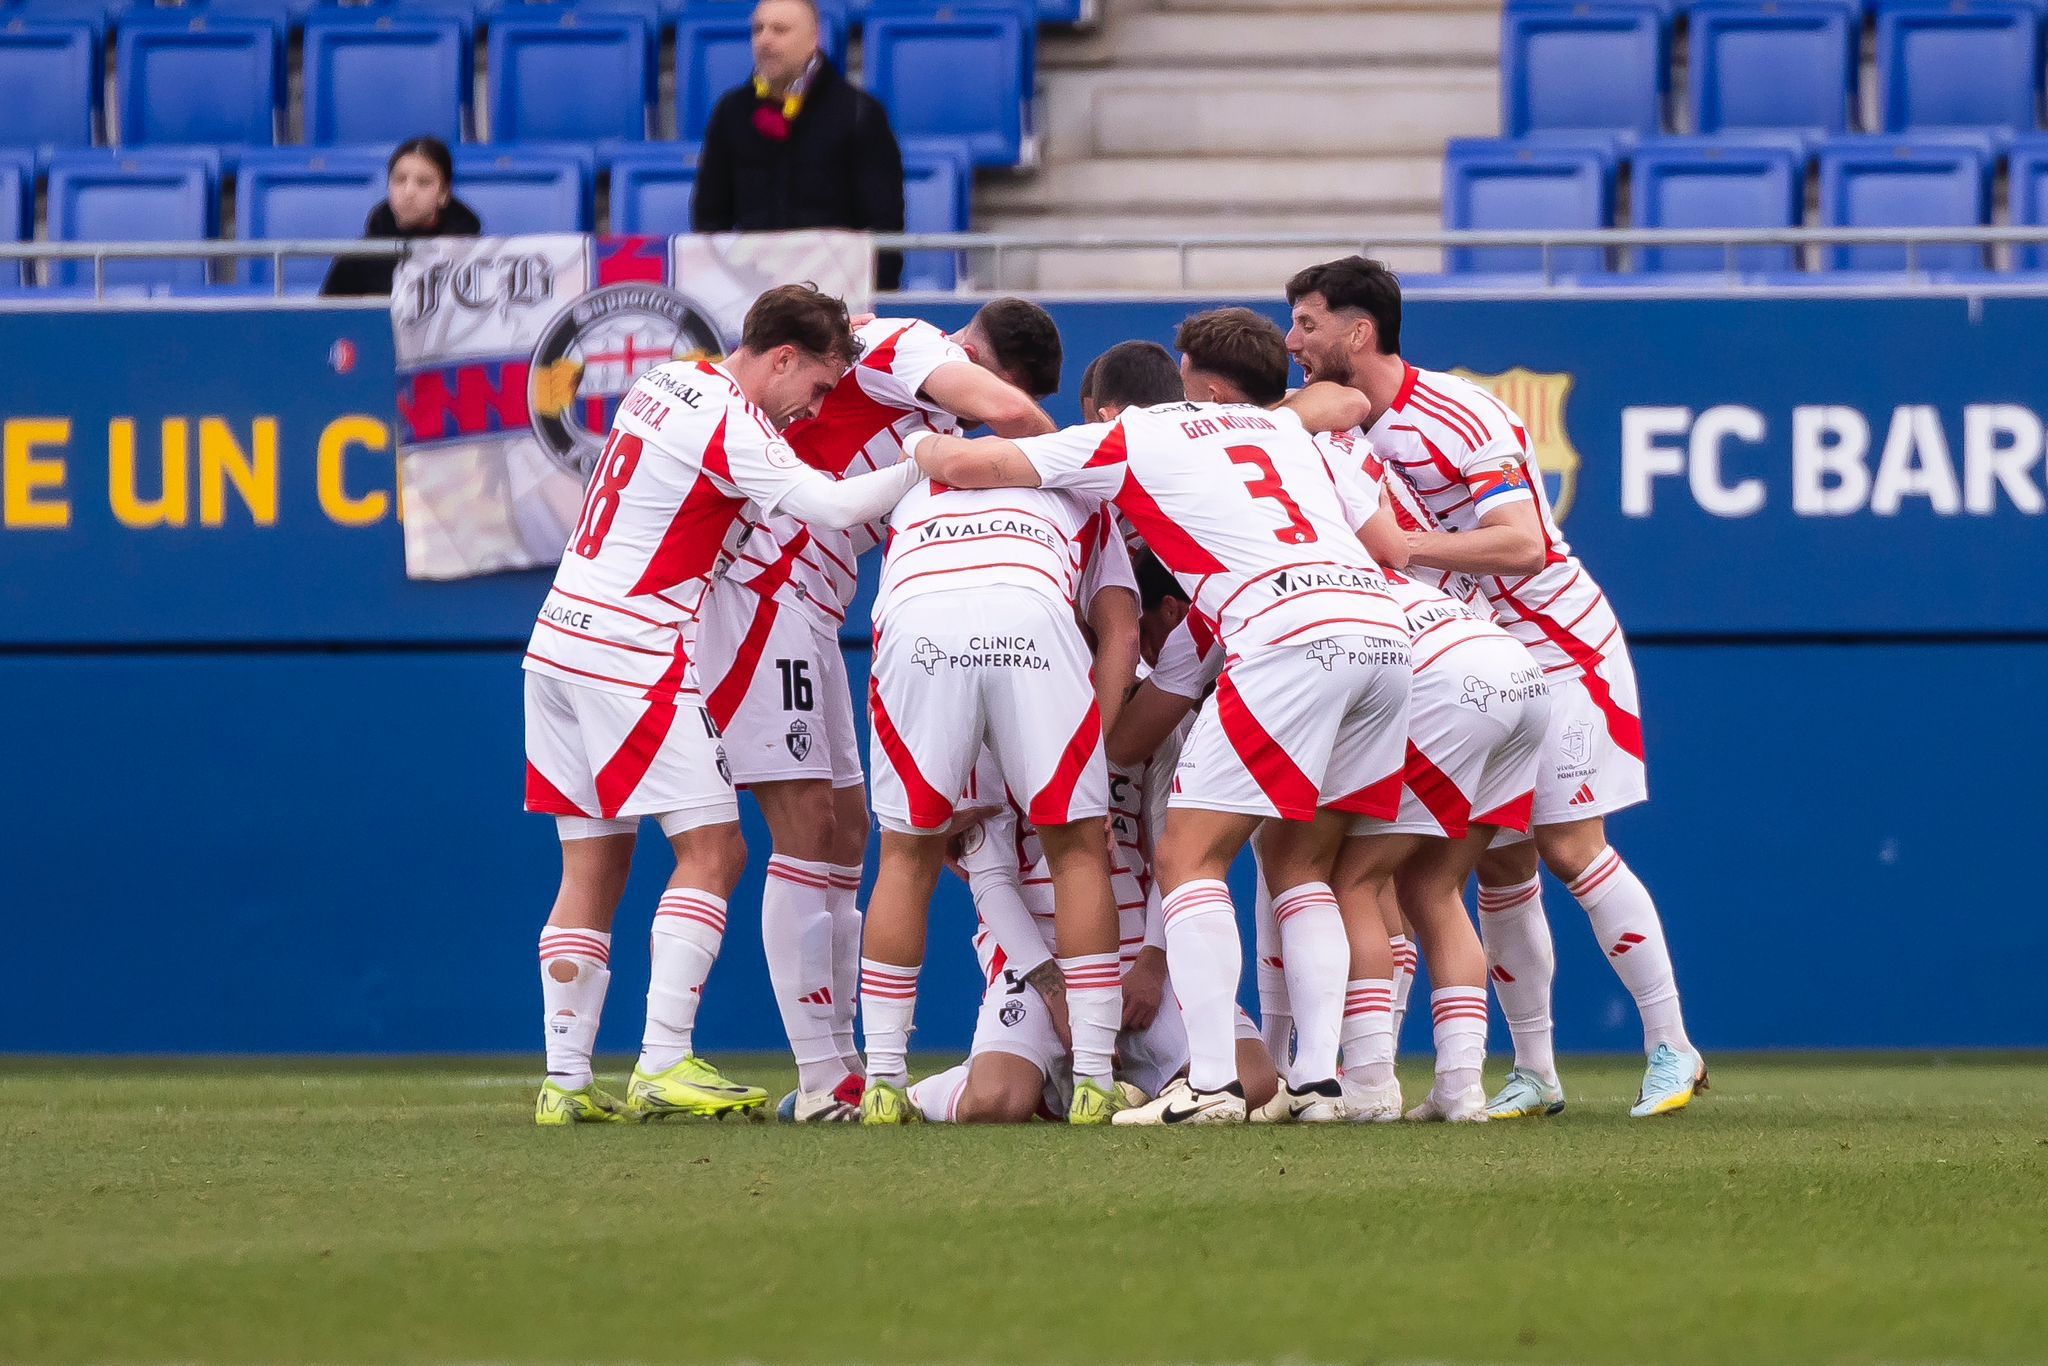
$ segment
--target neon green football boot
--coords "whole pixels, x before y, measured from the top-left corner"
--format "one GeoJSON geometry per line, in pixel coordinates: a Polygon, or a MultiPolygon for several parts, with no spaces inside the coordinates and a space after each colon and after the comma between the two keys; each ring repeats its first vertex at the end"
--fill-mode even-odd
{"type": "Polygon", "coordinates": [[[921,1110],[909,1100],[905,1089],[870,1078],[861,1098],[860,1107],[860,1124],[870,1126],[903,1125],[922,1123],[924,1118],[921,1110]]]}
{"type": "Polygon", "coordinates": [[[628,1122],[625,1104],[595,1082],[581,1088],[572,1090],[561,1086],[552,1079],[544,1079],[536,1102],[534,1123],[540,1126],[563,1126],[579,1123],[607,1123],[628,1122]]]}
{"type": "Polygon", "coordinates": [[[734,1112],[752,1118],[762,1118],[768,1098],[764,1089],[730,1081],[705,1059],[693,1055],[658,1073],[650,1074],[636,1066],[629,1084],[626,1105],[628,1115],[643,1122],[675,1115],[722,1118],[734,1112]]]}
{"type": "Polygon", "coordinates": [[[1069,1125],[1109,1125],[1116,1113],[1129,1107],[1128,1097],[1121,1087],[1102,1088],[1092,1081],[1082,1079],[1075,1084],[1068,1115],[1069,1125]]]}

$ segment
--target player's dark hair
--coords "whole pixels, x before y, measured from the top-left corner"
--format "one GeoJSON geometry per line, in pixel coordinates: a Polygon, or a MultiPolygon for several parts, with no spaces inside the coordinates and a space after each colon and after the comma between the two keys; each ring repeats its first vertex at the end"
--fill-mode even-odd
{"type": "Polygon", "coordinates": [[[972,324],[988,342],[996,366],[1036,400],[1058,392],[1063,361],[1063,347],[1058,329],[1050,315],[1040,305],[1014,296],[993,300],[978,311],[972,324]]]}
{"type": "Polygon", "coordinates": [[[1084,385],[1097,406],[1146,407],[1183,400],[1186,395],[1174,356],[1156,342],[1134,340],[1117,344],[1098,356],[1090,367],[1084,385]]]}
{"type": "Polygon", "coordinates": [[[1139,555],[1134,562],[1134,570],[1138,585],[1142,609],[1149,613],[1168,599],[1191,603],[1189,595],[1177,579],[1148,549],[1139,555]]]}
{"type": "Polygon", "coordinates": [[[851,366],[857,354],[845,303],[806,284],[788,284],[771,288],[760,295],[746,313],[742,331],[742,346],[757,355],[790,344],[813,357],[851,366]]]}
{"type": "Polygon", "coordinates": [[[450,150],[444,142],[431,136],[421,136],[404,141],[393,152],[387,162],[387,177],[394,172],[399,161],[408,156],[418,156],[432,164],[441,177],[444,187],[452,190],[454,179],[452,156],[450,150]]]}
{"type": "Polygon", "coordinates": [[[1248,308],[1230,307],[1203,312],[1186,319],[1177,331],[1175,344],[1192,366],[1227,381],[1252,403],[1265,408],[1286,397],[1290,360],[1284,334],[1272,321],[1248,308]]]}
{"type": "Polygon", "coordinates": [[[1399,278],[1381,263],[1357,254],[1301,270],[1287,283],[1286,297],[1291,306],[1310,294],[1321,294],[1329,310],[1360,312],[1374,321],[1379,353],[1391,355],[1399,353],[1402,304],[1399,278]]]}

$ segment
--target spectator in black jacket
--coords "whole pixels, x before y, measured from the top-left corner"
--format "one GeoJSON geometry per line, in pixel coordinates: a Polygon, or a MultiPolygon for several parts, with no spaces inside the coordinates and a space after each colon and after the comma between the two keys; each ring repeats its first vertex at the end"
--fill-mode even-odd
{"type": "MultiPolygon", "coordinates": [[[[822,52],[820,19],[813,0],[760,0],[752,16],[753,78],[722,96],[710,116],[693,199],[693,227],[699,232],[840,228],[883,232],[900,232],[905,224],[901,151],[880,102],[849,83],[822,52]]],[[[878,262],[878,285],[895,289],[901,270],[901,256],[886,252],[878,262]]]]}
{"type": "MultiPolygon", "coordinates": [[[[387,197],[370,212],[363,234],[366,239],[481,235],[479,216],[453,196],[453,164],[449,148],[437,138],[419,137],[399,145],[387,164],[387,197]]],[[[397,261],[392,258],[339,257],[334,260],[320,290],[328,296],[389,295],[397,261]]]]}

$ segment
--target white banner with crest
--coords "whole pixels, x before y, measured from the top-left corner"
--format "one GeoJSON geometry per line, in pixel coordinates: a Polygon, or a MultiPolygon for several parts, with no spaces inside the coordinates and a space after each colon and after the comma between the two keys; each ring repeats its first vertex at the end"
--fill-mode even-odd
{"type": "Polygon", "coordinates": [[[553,564],[559,559],[615,407],[643,371],[673,358],[720,358],[736,345],[745,311],[762,291],[780,283],[809,282],[861,312],[869,308],[873,254],[869,236],[848,231],[625,238],[562,235],[420,240],[397,270],[392,297],[407,575],[419,579],[448,579],[553,564]]]}

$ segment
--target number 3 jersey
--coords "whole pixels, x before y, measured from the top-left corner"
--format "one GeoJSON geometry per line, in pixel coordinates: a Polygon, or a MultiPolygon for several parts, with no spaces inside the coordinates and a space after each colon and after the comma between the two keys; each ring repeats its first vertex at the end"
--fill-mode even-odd
{"type": "Polygon", "coordinates": [[[1016,442],[1037,470],[1044,486],[1087,493],[1111,501],[1191,595],[1194,611],[1215,630],[1231,654],[1340,636],[1362,636],[1407,645],[1405,614],[1387,593],[1384,576],[1353,533],[1323,454],[1292,413],[1235,405],[1183,402],[1125,411],[1113,422],[1080,426],[1016,442]]]}
{"type": "Polygon", "coordinates": [[[704,592],[712,577],[730,564],[745,525],[739,516],[751,501],[765,516],[785,505],[823,504],[817,492],[848,493],[802,462],[722,366],[676,361],[647,371],[623,400],[574,530],[529,642],[524,669],[581,686],[662,700],[697,696],[697,683],[688,659],[704,592]]]}

